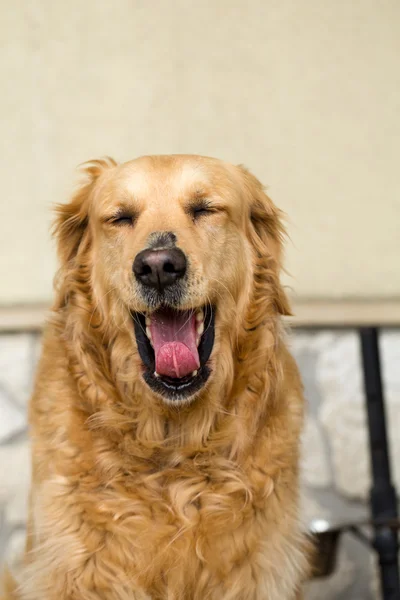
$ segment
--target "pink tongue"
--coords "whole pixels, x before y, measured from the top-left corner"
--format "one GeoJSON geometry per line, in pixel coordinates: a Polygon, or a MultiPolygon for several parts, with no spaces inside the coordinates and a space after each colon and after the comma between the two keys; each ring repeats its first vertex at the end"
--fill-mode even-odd
{"type": "Polygon", "coordinates": [[[161,375],[167,376],[173,378],[181,378],[191,373],[199,368],[200,364],[199,356],[196,341],[196,322],[194,313],[191,311],[176,311],[162,310],[151,315],[151,333],[156,362],[156,372],[161,375]]]}

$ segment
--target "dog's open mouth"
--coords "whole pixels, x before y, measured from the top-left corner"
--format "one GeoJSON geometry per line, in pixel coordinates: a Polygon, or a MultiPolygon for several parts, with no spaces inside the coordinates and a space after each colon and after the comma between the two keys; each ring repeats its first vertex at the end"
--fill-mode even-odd
{"type": "Polygon", "coordinates": [[[213,348],[215,333],[215,311],[210,305],[199,309],[181,311],[166,307],[147,314],[141,313],[134,313],[133,317],[136,340],[139,353],[144,365],[144,378],[147,384],[155,391],[171,401],[177,401],[187,399],[201,389],[205,384],[210,374],[210,369],[207,364],[213,348]]]}

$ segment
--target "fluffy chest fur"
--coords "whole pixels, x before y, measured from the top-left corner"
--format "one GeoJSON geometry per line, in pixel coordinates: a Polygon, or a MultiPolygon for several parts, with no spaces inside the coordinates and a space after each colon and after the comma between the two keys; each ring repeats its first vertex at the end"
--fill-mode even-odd
{"type": "MultiPolygon", "coordinates": [[[[204,432],[210,414],[199,406],[198,415],[157,414],[147,415],[148,427],[140,427],[147,417],[136,409],[116,411],[109,413],[105,410],[89,415],[83,408],[75,381],[65,367],[65,356],[61,347],[40,365],[45,371],[52,364],[51,386],[39,384],[32,406],[33,452],[35,459],[35,479],[32,491],[31,555],[25,571],[25,582],[32,581],[45,599],[54,589],[64,598],[91,598],[87,590],[102,590],[106,599],[167,598],[177,599],[264,598],[265,586],[270,585],[270,599],[281,599],[284,571],[289,599],[295,586],[294,579],[287,576],[287,568],[295,574],[304,570],[307,560],[297,514],[297,437],[302,419],[302,409],[295,396],[282,399],[238,453],[237,442],[251,427],[254,411],[252,392],[248,390],[246,410],[241,409],[243,398],[214,419],[206,437],[197,437],[190,428],[193,422],[202,423],[199,431],[204,432]],[[279,555],[281,559],[272,572],[265,567],[279,555]],[[62,398],[56,394],[62,389],[62,398]]],[[[294,363],[283,353],[287,374],[293,373],[294,363]]],[[[22,598],[40,598],[26,588],[22,598]]],[[[53,345],[53,335],[45,343],[53,345]]]]}

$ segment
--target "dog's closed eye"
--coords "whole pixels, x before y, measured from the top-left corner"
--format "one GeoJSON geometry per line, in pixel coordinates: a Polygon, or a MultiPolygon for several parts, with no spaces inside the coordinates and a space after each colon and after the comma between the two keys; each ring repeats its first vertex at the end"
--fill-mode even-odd
{"type": "Polygon", "coordinates": [[[131,215],[121,215],[117,217],[111,222],[116,225],[133,225],[134,219],[135,218],[131,215]]]}
{"type": "Polygon", "coordinates": [[[111,216],[106,218],[105,221],[108,224],[119,226],[133,226],[136,220],[137,216],[132,211],[122,210],[111,216]]]}
{"type": "Polygon", "coordinates": [[[209,202],[205,200],[200,200],[202,201],[197,202],[189,207],[189,211],[194,221],[202,217],[216,212],[216,210],[209,202]]]}

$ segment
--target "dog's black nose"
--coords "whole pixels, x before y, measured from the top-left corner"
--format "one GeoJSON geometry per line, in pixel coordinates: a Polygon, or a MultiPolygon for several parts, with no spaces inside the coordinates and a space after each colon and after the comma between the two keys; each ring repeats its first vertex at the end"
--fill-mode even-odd
{"type": "Polygon", "coordinates": [[[186,272],[187,264],[186,258],[183,252],[178,248],[170,248],[172,249],[148,250],[141,251],[135,258],[133,265],[133,271],[136,279],[144,285],[162,291],[168,286],[173,284],[184,276],[186,272]]]}

